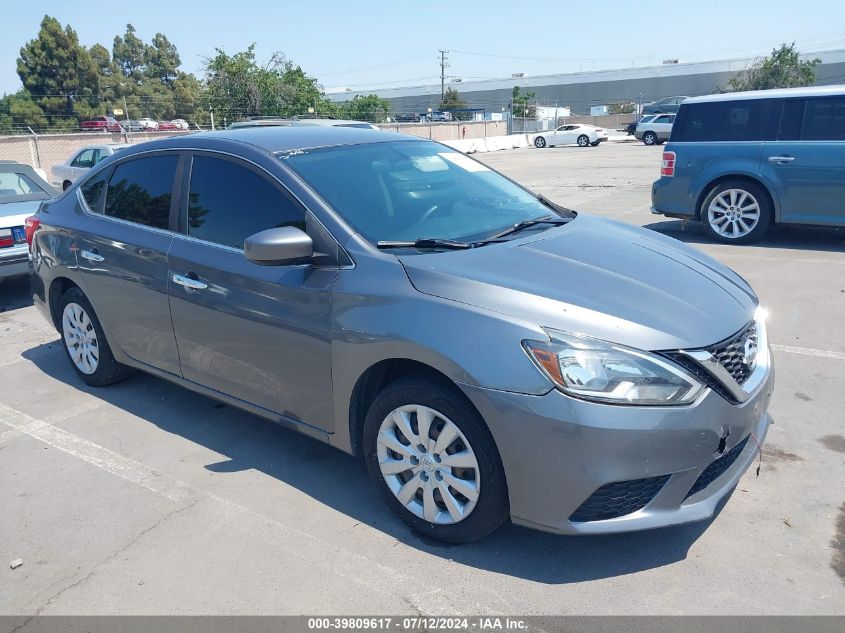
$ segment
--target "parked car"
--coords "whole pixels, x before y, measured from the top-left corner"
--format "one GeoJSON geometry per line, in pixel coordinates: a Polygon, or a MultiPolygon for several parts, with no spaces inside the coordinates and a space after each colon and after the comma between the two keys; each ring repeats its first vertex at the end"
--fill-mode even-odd
{"type": "Polygon", "coordinates": [[[170,122],[177,127],[175,129],[186,130],[190,130],[190,125],[186,120],[182,119],[175,119],[170,122]]]}
{"type": "Polygon", "coordinates": [[[581,147],[598,146],[602,141],[606,141],[608,138],[607,134],[603,128],[585,124],[566,124],[560,126],[554,130],[538,133],[533,138],[533,144],[538,148],[544,148],[548,146],[553,146],[571,144],[576,144],[581,147]]]}
{"type": "Polygon", "coordinates": [[[675,96],[673,97],[667,97],[643,106],[642,111],[643,115],[648,114],[677,113],[680,105],[684,100],[690,98],[686,96],[675,96]]]}
{"type": "Polygon", "coordinates": [[[85,174],[100,161],[129,146],[125,144],[103,144],[83,147],[70,156],[65,162],[52,167],[52,185],[62,190],[68,189],[77,179],[85,174]]]}
{"type": "Polygon", "coordinates": [[[728,243],[745,243],[761,238],[773,224],[845,227],[845,85],[734,93],[688,99],[682,106],[669,144],[664,151],[660,179],[652,186],[652,211],[665,216],[699,220],[711,238],[728,243]]]}
{"type": "Polygon", "coordinates": [[[427,117],[429,121],[445,122],[452,121],[453,119],[452,113],[447,111],[433,111],[428,113],[427,117]]]}
{"type": "Polygon", "coordinates": [[[79,126],[85,131],[119,132],[123,131],[119,122],[111,116],[100,116],[90,120],[82,121],[79,126]]]}
{"type": "Polygon", "coordinates": [[[394,118],[396,122],[408,122],[419,123],[422,118],[419,113],[413,112],[415,113],[397,113],[394,118]]]}
{"type": "Polygon", "coordinates": [[[656,115],[647,115],[638,120],[637,119],[627,124],[623,130],[629,135],[634,135],[636,131],[637,125],[654,119],[656,115]]]}
{"type": "Polygon", "coordinates": [[[32,167],[11,161],[0,161],[0,281],[10,277],[29,273],[27,238],[28,226],[25,220],[35,213],[42,201],[49,200],[55,196],[57,192],[44,181],[32,167]]]}
{"type": "Polygon", "coordinates": [[[564,209],[529,191],[461,152],[426,139],[389,132],[335,127],[267,127],[203,133],[134,146],[96,166],[72,191],[44,207],[32,219],[33,302],[60,333],[70,364],[81,383],[108,386],[138,368],[284,425],[364,458],[374,483],[392,511],[419,533],[454,543],[482,538],[506,520],[558,533],[599,534],[679,524],[709,518],[753,461],[771,423],[766,410],[774,387],[764,316],[753,291],[739,275],[688,245],[647,230],[564,209]]]}
{"type": "Polygon", "coordinates": [[[651,117],[644,117],[637,126],[635,132],[635,138],[642,140],[645,145],[660,145],[669,139],[675,119],[675,114],[662,114],[651,117]]]}
{"type": "Polygon", "coordinates": [[[140,132],[145,129],[139,120],[123,120],[119,123],[126,131],[133,132],[140,132]]]}
{"type": "Polygon", "coordinates": [[[138,121],[142,128],[146,131],[157,130],[159,127],[159,123],[153,119],[147,118],[142,118],[138,120],[138,121]]]}
{"type": "Polygon", "coordinates": [[[161,131],[172,131],[180,129],[178,126],[170,121],[158,121],[157,124],[157,129],[161,131]]]}

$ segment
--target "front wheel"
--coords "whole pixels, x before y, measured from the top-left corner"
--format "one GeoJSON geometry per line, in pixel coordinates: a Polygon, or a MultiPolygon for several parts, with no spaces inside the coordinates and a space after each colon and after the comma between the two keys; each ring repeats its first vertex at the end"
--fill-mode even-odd
{"type": "Polygon", "coordinates": [[[741,180],[725,181],[713,188],[705,199],[700,210],[700,218],[706,232],[717,241],[736,244],[751,242],[761,238],[767,231],[772,221],[772,206],[766,191],[760,186],[751,182],[741,180]]]}
{"type": "Polygon", "coordinates": [[[586,135],[580,135],[577,139],[577,145],[580,147],[586,147],[590,145],[590,141],[588,136],[586,135]]]}
{"type": "Polygon", "coordinates": [[[545,137],[539,136],[535,138],[534,143],[535,147],[540,148],[542,148],[546,147],[546,142],[544,138],[545,137]]]}
{"type": "Polygon", "coordinates": [[[444,542],[461,543],[479,540],[498,528],[508,516],[507,490],[502,464],[492,436],[476,410],[458,393],[445,384],[426,379],[409,378],[390,383],[376,398],[367,414],[364,430],[364,449],[368,471],[390,509],[416,532],[444,542]]]}
{"type": "Polygon", "coordinates": [[[656,145],[658,141],[658,136],[653,132],[648,132],[644,133],[642,139],[645,145],[651,146],[656,145]]]}

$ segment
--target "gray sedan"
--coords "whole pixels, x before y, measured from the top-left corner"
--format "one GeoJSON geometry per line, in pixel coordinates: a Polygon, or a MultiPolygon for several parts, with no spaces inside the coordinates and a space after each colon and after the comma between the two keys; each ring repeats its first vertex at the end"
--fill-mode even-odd
{"type": "Polygon", "coordinates": [[[482,538],[507,520],[557,533],[596,534],[653,528],[709,518],[755,458],[767,433],[773,377],[764,313],[745,280],[702,253],[667,237],[561,208],[461,153],[431,141],[385,132],[349,128],[265,127],[200,134],[142,144],[108,159],[33,219],[34,303],[61,334],[68,359],[82,382],[103,387],[141,369],[361,456],[388,507],[417,532],[453,543],[482,538]]]}

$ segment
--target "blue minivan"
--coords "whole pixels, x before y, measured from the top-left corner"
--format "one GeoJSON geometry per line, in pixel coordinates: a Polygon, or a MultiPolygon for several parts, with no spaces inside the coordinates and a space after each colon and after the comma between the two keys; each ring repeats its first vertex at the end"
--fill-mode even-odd
{"type": "Polygon", "coordinates": [[[786,89],[720,94],[691,98],[682,103],[662,159],[661,176],[652,186],[652,212],[669,217],[699,220],[708,234],[718,241],[729,243],[745,243],[761,238],[772,224],[845,227],[845,85],[786,89]]]}

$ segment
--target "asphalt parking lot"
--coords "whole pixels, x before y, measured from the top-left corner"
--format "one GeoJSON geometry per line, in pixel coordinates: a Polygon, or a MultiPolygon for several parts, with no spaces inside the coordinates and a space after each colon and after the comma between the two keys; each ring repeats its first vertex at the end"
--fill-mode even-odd
{"type": "Polygon", "coordinates": [[[136,374],[123,383],[103,389],[90,389],[77,379],[58,344],[57,334],[31,306],[25,279],[0,286],[0,614],[845,614],[845,330],[845,231],[777,230],[757,246],[712,245],[697,226],[649,214],[649,189],[658,172],[660,149],[633,143],[607,143],[595,148],[515,149],[478,158],[562,205],[650,228],[693,244],[740,272],[754,286],[771,315],[770,329],[778,375],[770,430],[759,477],[750,469],[715,520],[680,527],[618,536],[559,537],[508,525],[481,543],[448,547],[418,538],[383,507],[360,462],[329,447],[150,376],[136,374]],[[13,571],[8,563],[17,558],[24,564],[13,571]]]}

